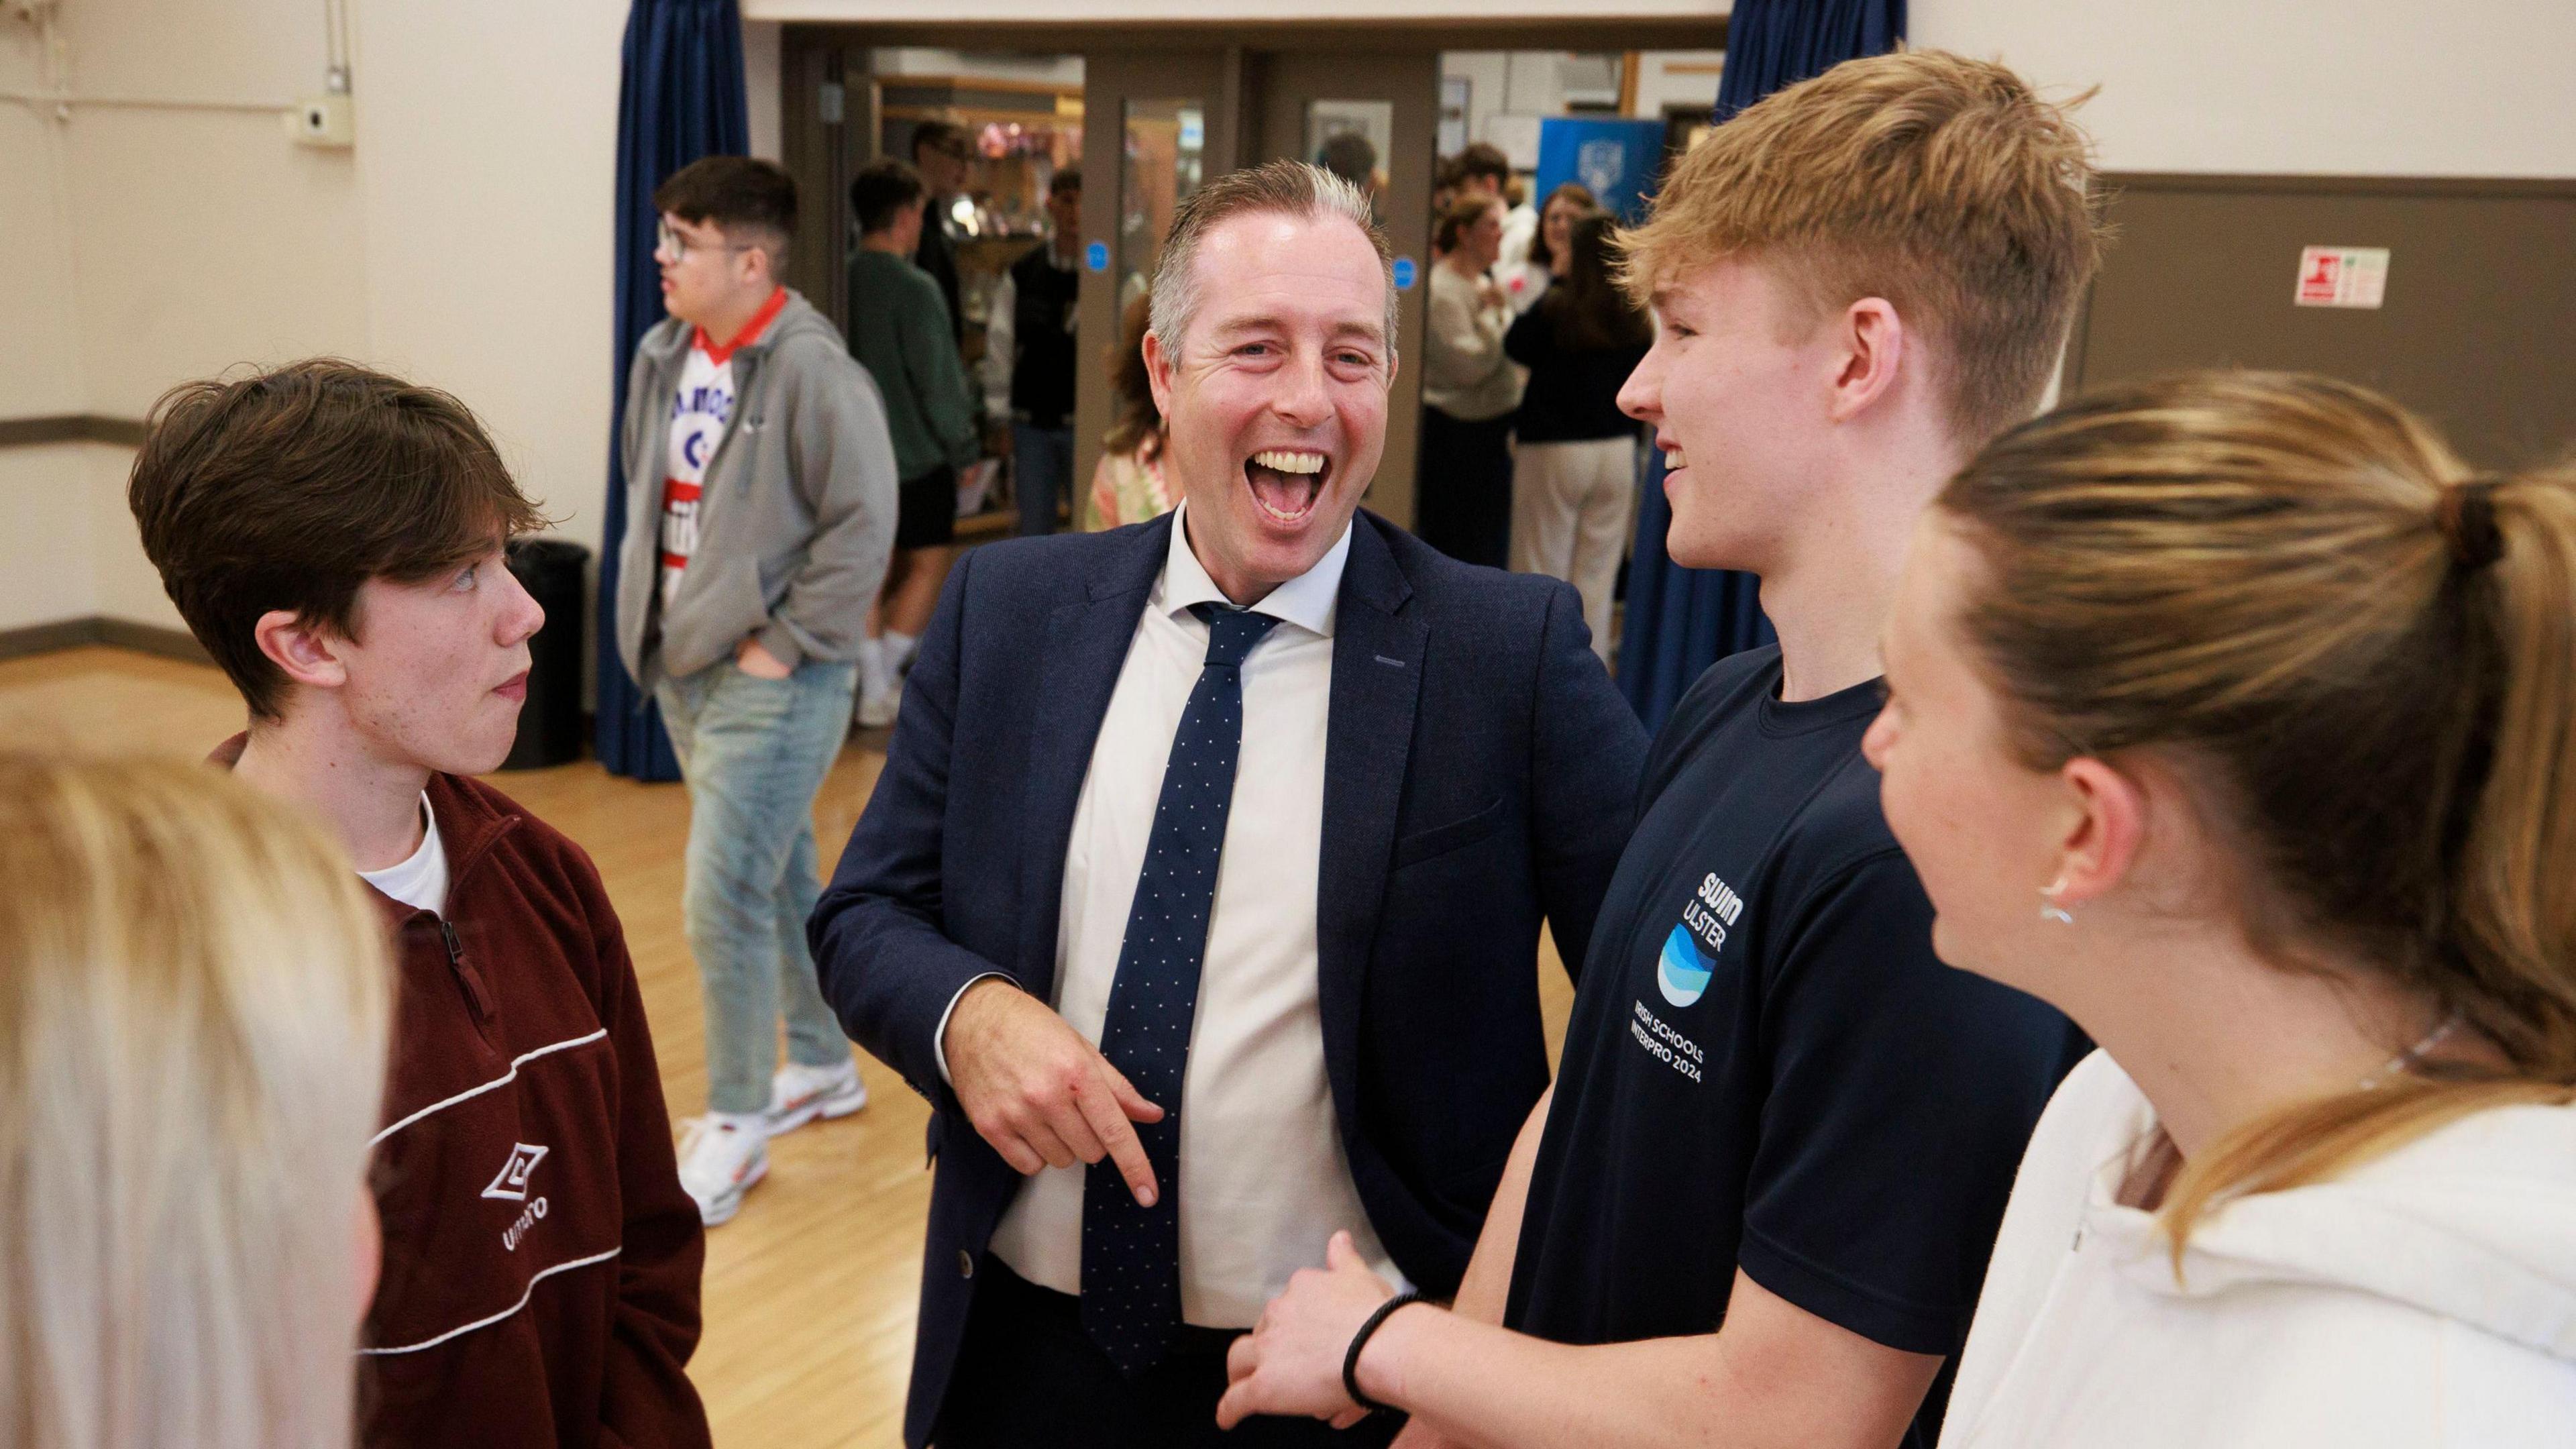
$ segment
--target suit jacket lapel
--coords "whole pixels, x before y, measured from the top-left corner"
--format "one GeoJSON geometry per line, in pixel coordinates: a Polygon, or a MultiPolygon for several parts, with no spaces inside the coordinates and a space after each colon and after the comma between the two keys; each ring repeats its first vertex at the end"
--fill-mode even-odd
{"type": "Polygon", "coordinates": [[[1317,882],[1319,1005],[1328,1076],[1349,1138],[1358,1094],[1358,1038],[1365,972],[1385,891],[1409,757],[1428,630],[1419,612],[1406,609],[1411,590],[1371,515],[1357,515],[1336,615],[1322,822],[1324,845],[1317,882]]]}
{"type": "Polygon", "coordinates": [[[1147,596],[1166,559],[1170,538],[1171,514],[1122,537],[1082,582],[1083,595],[1054,609],[1048,618],[1038,687],[1028,711],[1033,727],[1023,818],[1027,826],[1020,863],[1022,912],[1017,968],[1020,985],[1042,1000],[1051,1000],[1064,867],[1074,815],[1096,740],[1147,596]]]}

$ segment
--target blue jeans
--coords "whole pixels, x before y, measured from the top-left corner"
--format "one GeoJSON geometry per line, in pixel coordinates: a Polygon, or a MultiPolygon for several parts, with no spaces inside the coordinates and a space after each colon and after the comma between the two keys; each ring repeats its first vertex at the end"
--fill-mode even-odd
{"type": "Polygon", "coordinates": [[[686,930],[703,982],[709,1105],[716,1112],[750,1114],[768,1109],[783,1012],[791,1060],[811,1066],[839,1065],[851,1060],[846,1037],[820,992],[804,929],[819,896],[818,859],[812,820],[813,801],[847,734],[858,670],[855,663],[804,662],[785,681],[754,678],[727,661],[655,687],[655,696],[683,771],[692,807],[682,896],[686,930]]]}
{"type": "Polygon", "coordinates": [[[1022,536],[1052,534],[1057,528],[1059,500],[1064,496],[1073,467],[1073,440],[1071,427],[1044,428],[1014,422],[1014,472],[1022,536]]]}

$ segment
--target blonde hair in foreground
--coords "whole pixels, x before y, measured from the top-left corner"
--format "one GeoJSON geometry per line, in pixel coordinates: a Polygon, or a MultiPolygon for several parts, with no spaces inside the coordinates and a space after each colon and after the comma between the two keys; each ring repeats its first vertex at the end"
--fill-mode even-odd
{"type": "Polygon", "coordinates": [[[0,1439],[16,1449],[347,1449],[353,1433],[354,1335],[361,1306],[357,1230],[386,1050],[390,991],[378,919],[336,845],[317,828],[215,771],[177,762],[69,762],[0,752],[0,1150],[0,1439]]]}
{"type": "Polygon", "coordinates": [[[2057,364],[2078,300],[2097,268],[2104,234],[2086,137],[2061,107],[2044,102],[2004,65],[1925,50],[1851,60],[1769,96],[1714,129],[1676,164],[1645,224],[1626,235],[1623,280],[1640,306],[1683,274],[1726,259],[1756,260],[1774,268],[1824,316],[1871,295],[1888,300],[1911,329],[1930,339],[1954,434],[1971,447],[2035,412],[2057,364]]]}
{"type": "Polygon", "coordinates": [[[2087,395],[1994,441],[1937,500],[1988,566],[1962,613],[1968,646],[1996,687],[2027,764],[2049,770],[2074,757],[2159,753],[2193,784],[2198,809],[2247,864],[2228,900],[2256,948],[2288,969],[2315,969],[2318,947],[2383,974],[2486,1036],[2510,1064],[2499,1074],[2436,1069],[2288,1109],[2242,1128],[2187,1163],[2162,1208],[2177,1260],[2194,1221],[2224,1197],[2318,1182],[2472,1111],[2511,1102],[2576,1100],[2576,476],[2563,470],[2474,478],[2426,424],[2378,394],[2322,377],[2203,372],[2087,395]]]}

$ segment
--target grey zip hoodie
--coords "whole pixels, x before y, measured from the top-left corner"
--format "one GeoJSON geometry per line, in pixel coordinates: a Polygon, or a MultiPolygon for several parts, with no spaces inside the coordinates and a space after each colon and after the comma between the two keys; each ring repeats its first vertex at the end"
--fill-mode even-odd
{"type": "Polygon", "coordinates": [[[693,330],[690,323],[668,317],[642,338],[631,366],[619,446],[629,495],[615,620],[620,658],[643,689],[729,660],[746,637],[791,668],[809,659],[842,663],[858,658],[865,616],[884,580],[895,530],[898,480],[885,409],[871,378],[848,354],[838,330],[794,291],[760,339],[733,352],[735,408],[704,474],[700,538],[669,609],[661,601],[659,543],[671,410],[693,330]]]}

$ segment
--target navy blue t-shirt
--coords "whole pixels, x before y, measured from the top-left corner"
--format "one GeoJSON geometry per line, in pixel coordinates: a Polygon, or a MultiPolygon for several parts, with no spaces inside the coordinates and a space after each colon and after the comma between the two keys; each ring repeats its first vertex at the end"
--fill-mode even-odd
{"type": "MultiPolygon", "coordinates": [[[[1590,945],[1530,1188],[1505,1323],[1549,1340],[1588,1345],[1716,1331],[1738,1269],[1788,1302],[1884,1345],[1953,1358],[1962,1346],[2015,1171],[2040,1112],[2084,1042],[2060,1013],[2031,997],[1941,964],[1931,951],[1931,907],[1879,811],[1879,778],[1858,749],[1881,698],[1876,680],[1815,701],[1782,704],[1777,647],[1722,660],[1694,684],[1656,740],[1642,789],[1640,818],[1608,889],[1590,945]]],[[[1905,1442],[1932,1446],[1947,1396],[1947,1366],[1905,1442]]]]}

